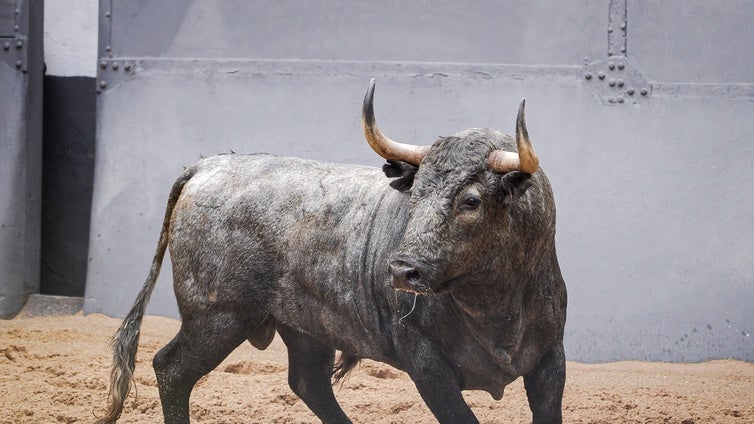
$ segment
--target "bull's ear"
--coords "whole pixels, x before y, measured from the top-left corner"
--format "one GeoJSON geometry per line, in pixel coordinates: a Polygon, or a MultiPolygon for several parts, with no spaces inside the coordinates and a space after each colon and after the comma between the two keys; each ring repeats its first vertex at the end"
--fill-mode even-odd
{"type": "Polygon", "coordinates": [[[382,170],[388,178],[396,178],[394,181],[390,182],[390,186],[397,190],[404,192],[410,189],[413,183],[415,175],[418,169],[419,168],[405,162],[400,161],[388,160],[386,164],[383,165],[382,170]]]}
{"type": "Polygon", "coordinates": [[[507,173],[500,178],[498,186],[498,196],[506,203],[511,203],[517,201],[526,191],[532,184],[531,174],[518,171],[513,171],[507,173]]]}

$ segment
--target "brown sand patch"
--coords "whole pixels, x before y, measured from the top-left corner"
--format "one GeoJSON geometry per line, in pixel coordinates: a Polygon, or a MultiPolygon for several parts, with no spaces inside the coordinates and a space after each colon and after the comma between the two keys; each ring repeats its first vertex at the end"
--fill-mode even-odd
{"type": "MultiPolygon", "coordinates": [[[[111,353],[107,343],[120,321],[99,315],[25,318],[0,321],[0,423],[90,423],[104,408],[111,353]]],[[[564,404],[564,421],[571,423],[754,423],[754,364],[724,360],[695,364],[624,362],[592,365],[569,362],[564,404]]],[[[319,423],[287,386],[287,356],[284,345],[277,338],[267,350],[259,351],[247,344],[242,345],[215,370],[199,382],[192,395],[191,412],[195,423],[319,423]]],[[[358,423],[435,423],[406,374],[379,363],[365,360],[343,383],[335,387],[336,395],[351,418],[358,423]]],[[[151,360],[156,351],[171,339],[178,330],[179,321],[149,315],[144,321],[135,377],[136,391],[130,394],[120,423],[161,423],[161,411],[151,360]]],[[[508,386],[503,400],[495,401],[484,392],[466,392],[464,396],[481,421],[487,423],[523,423],[531,420],[521,379],[508,386]]]]}

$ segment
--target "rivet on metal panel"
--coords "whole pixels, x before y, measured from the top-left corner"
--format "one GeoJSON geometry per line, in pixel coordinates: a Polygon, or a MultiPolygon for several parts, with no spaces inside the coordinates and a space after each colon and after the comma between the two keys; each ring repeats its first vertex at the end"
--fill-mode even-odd
{"type": "Polygon", "coordinates": [[[110,18],[111,14],[109,11],[105,13],[105,16],[108,18],[110,18]]]}
{"type": "Polygon", "coordinates": [[[620,48],[621,53],[626,53],[626,47],[624,46],[620,48]]]}
{"type": "Polygon", "coordinates": [[[15,42],[17,43],[15,44],[17,49],[21,49],[23,46],[23,42],[19,40],[15,42]]]}
{"type": "Polygon", "coordinates": [[[626,23],[625,21],[620,24],[620,29],[624,31],[627,29],[627,21],[626,23]]]}
{"type": "Polygon", "coordinates": [[[647,97],[650,95],[652,88],[646,80],[631,64],[625,57],[620,56],[591,63],[581,70],[583,75],[591,74],[594,79],[599,79],[598,81],[588,84],[588,88],[592,91],[600,98],[602,103],[606,105],[611,104],[630,103],[625,100],[631,98],[632,103],[637,103],[640,90],[644,91],[643,96],[647,97]],[[608,70],[613,65],[621,70],[608,70]],[[623,103],[618,99],[624,98],[623,103]]]}
{"type": "Polygon", "coordinates": [[[624,99],[622,96],[620,96],[617,98],[617,102],[622,104],[622,102],[623,104],[625,100],[624,99]]]}
{"type": "Polygon", "coordinates": [[[612,56],[613,55],[613,51],[614,50],[610,49],[608,51],[608,56],[612,56]]]}
{"type": "Polygon", "coordinates": [[[608,69],[610,70],[614,70],[615,68],[615,63],[614,63],[611,61],[612,62],[608,62],[608,69]]]}
{"type": "Polygon", "coordinates": [[[14,27],[14,32],[18,32],[19,31],[19,27],[20,26],[16,25],[14,27]]]}
{"type": "Polygon", "coordinates": [[[100,81],[99,86],[103,89],[107,88],[107,82],[105,81],[100,81]]]}
{"type": "Polygon", "coordinates": [[[15,15],[19,15],[20,13],[20,9],[16,8],[18,9],[15,9],[15,15]]]}
{"type": "Polygon", "coordinates": [[[102,69],[106,69],[107,67],[107,62],[103,60],[100,62],[100,66],[102,69]]]}
{"type": "Polygon", "coordinates": [[[611,25],[610,27],[609,25],[608,29],[608,33],[612,33],[614,31],[611,25]]]}
{"type": "Polygon", "coordinates": [[[584,78],[587,80],[591,80],[592,78],[593,77],[591,73],[588,72],[584,74],[584,78]]]}
{"type": "Polygon", "coordinates": [[[21,60],[17,60],[15,63],[16,68],[21,68],[23,63],[22,62],[21,60]]]}
{"type": "Polygon", "coordinates": [[[109,45],[107,45],[105,49],[108,53],[109,52],[111,51],[111,46],[109,45]]]}
{"type": "Polygon", "coordinates": [[[117,62],[113,62],[111,66],[113,70],[117,70],[119,67],[119,63],[117,62]]]}
{"type": "Polygon", "coordinates": [[[648,90],[646,88],[642,88],[644,89],[641,89],[640,93],[642,96],[646,96],[648,94],[648,90]]]}
{"type": "Polygon", "coordinates": [[[128,72],[129,71],[131,71],[132,67],[133,66],[129,63],[126,63],[124,66],[124,70],[128,72]]]}
{"type": "Polygon", "coordinates": [[[10,44],[9,42],[5,42],[3,45],[4,50],[6,50],[6,51],[10,49],[10,44]]]}

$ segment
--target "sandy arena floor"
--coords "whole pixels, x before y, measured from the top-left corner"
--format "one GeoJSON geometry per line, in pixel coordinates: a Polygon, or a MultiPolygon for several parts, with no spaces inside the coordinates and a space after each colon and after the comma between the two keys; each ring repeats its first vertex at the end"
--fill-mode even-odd
{"type": "MultiPolygon", "coordinates": [[[[0,423],[90,423],[104,408],[111,353],[107,343],[120,321],[99,315],[0,319],[0,423]]],[[[754,423],[754,364],[726,360],[695,364],[626,362],[592,365],[569,362],[564,404],[564,421],[568,423],[754,423]]],[[[199,382],[192,395],[191,412],[194,423],[318,423],[317,419],[287,387],[285,346],[277,339],[266,351],[258,351],[248,344],[241,346],[214,371],[199,382]]],[[[365,360],[335,392],[345,410],[355,423],[435,423],[406,374],[381,364],[365,360]]],[[[154,353],[173,337],[180,324],[176,320],[147,316],[143,325],[136,375],[136,396],[132,389],[120,423],[157,423],[162,419],[151,360],[154,353]]],[[[525,423],[531,420],[521,379],[507,388],[503,400],[495,401],[484,392],[465,392],[465,398],[483,423],[525,423]]]]}

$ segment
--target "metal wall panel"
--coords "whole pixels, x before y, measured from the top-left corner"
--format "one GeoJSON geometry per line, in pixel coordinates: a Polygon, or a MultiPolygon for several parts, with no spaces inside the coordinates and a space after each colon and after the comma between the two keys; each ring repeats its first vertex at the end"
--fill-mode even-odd
{"type": "Polygon", "coordinates": [[[26,294],[34,291],[34,275],[29,268],[27,255],[34,254],[33,246],[29,246],[29,238],[27,213],[29,189],[27,179],[27,153],[24,134],[25,130],[24,120],[25,110],[21,102],[25,95],[23,75],[13,67],[9,67],[4,63],[0,63],[0,86],[4,98],[14,100],[0,102],[0,114],[4,121],[0,128],[0,273],[0,317],[12,316],[20,309],[26,294]]]}
{"type": "Polygon", "coordinates": [[[40,1],[22,1],[14,2],[5,1],[0,3],[0,20],[6,23],[12,19],[11,34],[4,30],[0,39],[0,117],[0,222],[0,318],[11,317],[19,311],[28,295],[37,291],[39,286],[39,253],[41,186],[42,46],[42,9],[40,1]]]}
{"type": "Polygon", "coordinates": [[[633,62],[650,78],[660,81],[696,83],[754,83],[754,33],[751,29],[754,18],[754,0],[731,0],[723,1],[691,0],[671,2],[660,0],[647,0],[630,3],[630,54],[633,62]]]}
{"type": "MultiPolygon", "coordinates": [[[[417,43],[412,58],[391,56],[387,50],[358,58],[325,49],[305,61],[291,60],[302,48],[274,35],[303,21],[325,22],[345,5],[336,1],[300,16],[284,2],[269,4],[255,16],[252,5],[239,8],[239,2],[187,2],[165,20],[170,30],[150,32],[141,12],[132,9],[126,24],[119,21],[117,8],[109,18],[103,10],[97,132],[97,153],[86,311],[123,316],[145,278],[157,239],[169,186],[182,169],[202,154],[261,151],[325,160],[380,165],[381,161],[367,148],[360,131],[360,104],[370,76],[378,77],[376,107],[383,130],[398,139],[421,143],[470,127],[492,127],[512,133],[517,101],[526,96],[528,126],[555,191],[559,219],[557,239],[561,264],[570,293],[566,341],[568,359],[586,361],[629,359],[692,361],[725,357],[753,360],[754,300],[754,229],[752,192],[754,85],[743,83],[684,84],[653,79],[631,57],[635,23],[634,2],[608,0],[559,8],[559,26],[581,22],[579,13],[588,13],[590,26],[601,28],[599,35],[590,35],[589,48],[575,42],[550,61],[550,34],[539,32],[522,40],[520,28],[546,28],[552,13],[524,14],[530,3],[508,3],[476,11],[481,21],[517,16],[516,25],[501,25],[492,47],[482,33],[468,34],[458,45],[485,45],[468,60],[455,54],[422,56],[421,43],[430,51],[447,40],[436,34],[417,43]],[[490,53],[485,50],[508,51],[507,40],[516,40],[526,54],[490,53]],[[255,34],[240,23],[256,19],[265,21],[255,34]],[[165,37],[148,48],[145,33],[165,37]],[[207,46],[219,47],[228,58],[212,55],[207,46]],[[497,64],[447,62],[474,62],[483,56],[497,64]],[[198,30],[192,38],[180,28],[198,30]],[[254,50],[243,43],[266,44],[254,50]]],[[[167,263],[148,312],[176,316],[167,263]]],[[[390,37],[390,23],[351,39],[350,43],[370,46],[390,37]]],[[[404,19],[393,6],[373,13],[373,20],[388,22],[404,19]]],[[[446,16],[471,14],[466,4],[447,4],[446,16]]],[[[337,33],[322,36],[336,46],[337,33]]]]}
{"type": "Polygon", "coordinates": [[[387,61],[415,61],[540,64],[581,64],[585,57],[600,57],[603,51],[593,40],[604,35],[603,18],[607,12],[606,2],[599,0],[570,0],[558,2],[557,7],[547,0],[502,2],[491,0],[459,3],[451,0],[390,1],[332,0],[326,2],[222,0],[189,1],[182,0],[177,2],[135,1],[112,3],[112,50],[116,55],[129,57],[312,59],[387,61]]]}

